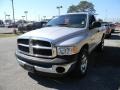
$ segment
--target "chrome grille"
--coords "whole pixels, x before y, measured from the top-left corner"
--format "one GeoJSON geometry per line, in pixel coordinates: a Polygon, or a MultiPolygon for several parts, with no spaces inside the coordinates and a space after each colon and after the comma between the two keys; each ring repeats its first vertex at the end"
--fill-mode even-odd
{"type": "Polygon", "coordinates": [[[50,41],[39,40],[30,38],[31,39],[19,39],[17,40],[18,46],[18,51],[20,51],[22,53],[33,56],[42,57],[55,57],[56,55],[56,50],[54,46],[52,45],[50,41]]]}
{"type": "Polygon", "coordinates": [[[25,46],[18,45],[18,49],[24,52],[29,53],[29,47],[25,47],[25,46]]]}
{"type": "Polygon", "coordinates": [[[39,49],[33,48],[33,53],[39,55],[46,55],[51,56],[52,54],[52,50],[46,49],[39,49]]]}
{"type": "Polygon", "coordinates": [[[18,39],[17,42],[18,44],[22,44],[29,45],[29,39],[18,39]]]}
{"type": "Polygon", "coordinates": [[[35,47],[37,45],[42,46],[51,47],[51,44],[49,42],[45,41],[37,40],[33,40],[32,43],[35,47]]]}

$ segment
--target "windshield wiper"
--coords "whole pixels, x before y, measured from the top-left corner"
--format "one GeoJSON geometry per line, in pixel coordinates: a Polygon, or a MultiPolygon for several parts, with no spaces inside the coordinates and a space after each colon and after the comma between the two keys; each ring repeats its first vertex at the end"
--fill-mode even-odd
{"type": "Polygon", "coordinates": [[[68,26],[68,24],[59,24],[55,25],[46,25],[45,27],[57,26],[68,26]]]}
{"type": "Polygon", "coordinates": [[[60,25],[69,25],[67,24],[63,24],[65,23],[61,24],[57,24],[60,25]]]}
{"type": "Polygon", "coordinates": [[[57,24],[58,26],[62,26],[69,27],[71,25],[69,24],[57,24]]]}
{"type": "Polygon", "coordinates": [[[44,27],[51,27],[53,25],[47,25],[44,27]]]}

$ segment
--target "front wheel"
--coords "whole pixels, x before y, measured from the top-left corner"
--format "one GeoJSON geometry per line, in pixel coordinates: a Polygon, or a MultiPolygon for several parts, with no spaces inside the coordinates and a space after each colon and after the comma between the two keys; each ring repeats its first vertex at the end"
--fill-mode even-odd
{"type": "Polygon", "coordinates": [[[77,76],[79,75],[80,76],[85,76],[87,72],[88,68],[88,51],[85,49],[84,48],[78,56],[77,69],[77,74],[76,72],[77,76]]]}

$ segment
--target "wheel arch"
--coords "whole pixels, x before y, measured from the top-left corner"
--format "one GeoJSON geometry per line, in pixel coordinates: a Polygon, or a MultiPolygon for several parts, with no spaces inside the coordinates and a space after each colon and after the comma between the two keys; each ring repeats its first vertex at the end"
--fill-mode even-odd
{"type": "Polygon", "coordinates": [[[86,49],[89,53],[89,44],[87,43],[83,45],[80,50],[79,53],[84,49],[86,49]]]}
{"type": "Polygon", "coordinates": [[[105,33],[103,33],[101,40],[105,38],[105,33]]]}

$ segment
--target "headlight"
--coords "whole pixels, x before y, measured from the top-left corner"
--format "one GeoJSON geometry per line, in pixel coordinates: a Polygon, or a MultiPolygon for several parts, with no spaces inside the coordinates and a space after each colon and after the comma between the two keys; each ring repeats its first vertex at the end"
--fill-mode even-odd
{"type": "Polygon", "coordinates": [[[72,55],[78,53],[78,48],[76,47],[57,47],[57,54],[60,55],[72,55]]]}

